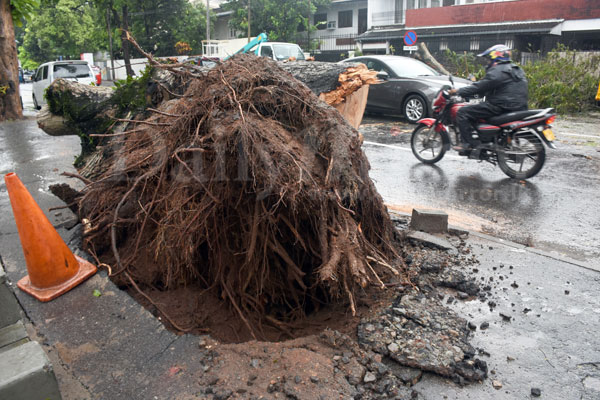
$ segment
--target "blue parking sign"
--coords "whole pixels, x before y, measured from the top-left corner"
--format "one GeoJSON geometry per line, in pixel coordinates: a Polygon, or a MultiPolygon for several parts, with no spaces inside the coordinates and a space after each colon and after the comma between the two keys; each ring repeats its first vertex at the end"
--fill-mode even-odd
{"type": "Polygon", "coordinates": [[[417,40],[417,36],[416,32],[411,30],[412,31],[407,31],[404,35],[404,41],[405,45],[410,46],[412,46],[416,44],[417,40]]]}

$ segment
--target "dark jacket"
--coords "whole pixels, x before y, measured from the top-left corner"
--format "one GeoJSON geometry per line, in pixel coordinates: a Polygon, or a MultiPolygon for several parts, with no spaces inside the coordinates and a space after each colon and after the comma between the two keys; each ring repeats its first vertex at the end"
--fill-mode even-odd
{"type": "Polygon", "coordinates": [[[458,94],[462,97],[472,97],[476,94],[486,97],[486,101],[507,111],[513,111],[526,110],[528,107],[528,84],[523,70],[518,66],[509,62],[503,62],[491,66],[487,69],[485,77],[481,80],[458,90],[458,94]]]}

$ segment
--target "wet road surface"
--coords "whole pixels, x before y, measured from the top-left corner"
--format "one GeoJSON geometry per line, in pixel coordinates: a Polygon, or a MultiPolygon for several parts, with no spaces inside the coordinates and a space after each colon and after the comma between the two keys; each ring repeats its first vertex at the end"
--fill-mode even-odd
{"type": "Polygon", "coordinates": [[[526,181],[509,179],[498,167],[461,157],[454,151],[448,152],[440,162],[432,166],[420,163],[410,151],[410,135],[414,127],[400,119],[388,117],[365,117],[360,129],[365,138],[363,148],[371,164],[370,175],[390,209],[409,213],[415,207],[445,210],[449,214],[451,223],[586,262],[596,267],[600,266],[600,160],[600,128],[597,124],[598,114],[586,117],[558,118],[554,125],[558,150],[547,149],[545,166],[538,175],[526,181]],[[390,134],[391,127],[399,128],[400,133],[390,134]]]}

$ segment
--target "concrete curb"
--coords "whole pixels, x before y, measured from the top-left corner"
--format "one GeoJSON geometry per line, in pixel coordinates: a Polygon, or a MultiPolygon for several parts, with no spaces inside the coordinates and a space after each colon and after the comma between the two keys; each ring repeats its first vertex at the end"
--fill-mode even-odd
{"type": "Polygon", "coordinates": [[[14,294],[12,289],[7,281],[5,272],[0,259],[0,329],[13,324],[14,324],[21,319],[21,309],[14,294]]]}
{"type": "MultiPolygon", "coordinates": [[[[459,233],[466,233],[472,236],[487,240],[496,243],[505,245],[517,249],[532,253],[555,260],[559,261],[592,271],[600,272],[600,267],[592,265],[588,263],[546,251],[531,247],[504,239],[495,237],[490,235],[475,231],[467,230],[457,226],[449,225],[448,229],[450,233],[454,232],[459,233]]],[[[389,211],[390,214],[394,214],[406,218],[411,218],[411,214],[395,211],[389,211]]]]}
{"type": "Polygon", "coordinates": [[[61,396],[58,386],[51,364],[41,346],[36,342],[28,342],[3,352],[0,362],[0,398],[4,399],[19,400],[44,400],[48,399],[53,400],[60,400],[61,396]]]}
{"type": "Polygon", "coordinates": [[[61,400],[61,396],[56,378],[51,364],[40,344],[34,341],[30,341],[21,318],[21,307],[16,298],[12,288],[6,278],[4,269],[0,262],[0,399],[23,400],[61,400]]]}

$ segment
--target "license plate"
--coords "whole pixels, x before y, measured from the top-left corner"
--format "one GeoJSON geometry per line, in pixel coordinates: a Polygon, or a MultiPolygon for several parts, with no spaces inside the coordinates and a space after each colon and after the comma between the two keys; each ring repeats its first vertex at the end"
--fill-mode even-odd
{"type": "Polygon", "coordinates": [[[555,140],[555,136],[551,129],[545,129],[543,132],[544,135],[547,140],[551,142],[555,140]]]}

